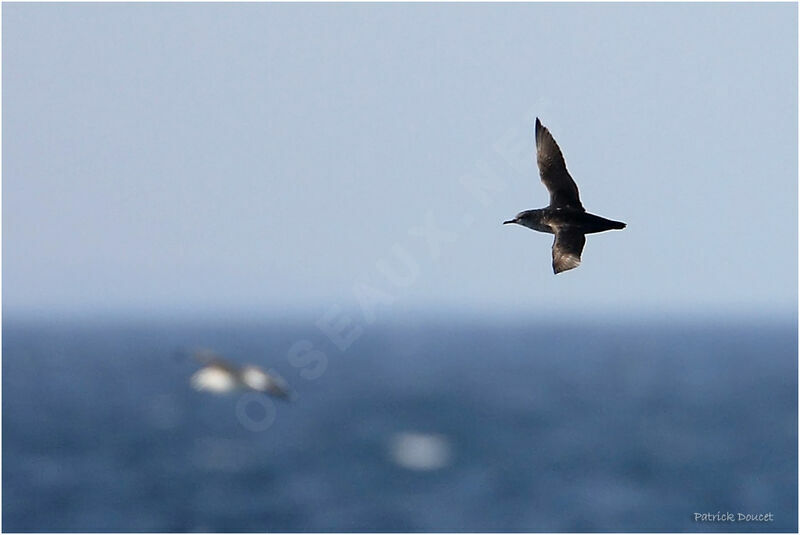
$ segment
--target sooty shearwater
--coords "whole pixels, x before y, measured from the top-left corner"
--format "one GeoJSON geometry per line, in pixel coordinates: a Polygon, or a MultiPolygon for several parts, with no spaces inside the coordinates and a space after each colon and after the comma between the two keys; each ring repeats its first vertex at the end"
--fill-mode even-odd
{"type": "Polygon", "coordinates": [[[535,128],[537,152],[537,159],[541,180],[550,194],[550,204],[546,208],[521,211],[514,219],[503,222],[504,224],[515,223],[540,232],[555,234],[555,238],[552,246],[553,270],[555,274],[575,268],[580,264],[582,251],[586,240],[585,235],[615,229],[622,229],[626,227],[625,223],[606,219],[586,212],[580,201],[577,186],[567,170],[565,162],[559,147],[547,128],[536,118],[535,128]]]}

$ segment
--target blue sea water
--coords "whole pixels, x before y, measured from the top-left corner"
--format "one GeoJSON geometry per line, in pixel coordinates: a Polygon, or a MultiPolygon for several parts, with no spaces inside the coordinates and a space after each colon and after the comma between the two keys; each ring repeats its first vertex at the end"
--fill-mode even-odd
{"type": "Polygon", "coordinates": [[[7,321],[3,324],[2,523],[3,531],[235,531],[457,531],[797,531],[797,331],[795,323],[706,322],[593,324],[485,323],[477,321],[422,321],[370,326],[347,350],[339,351],[312,323],[158,322],[55,323],[7,321]],[[240,394],[216,396],[191,390],[188,379],[199,366],[176,348],[212,347],[237,362],[249,362],[277,370],[296,390],[297,400],[288,404],[240,394]],[[410,434],[436,437],[450,455],[428,471],[405,466],[392,455],[396,438],[410,434]],[[320,377],[310,379],[288,361],[287,350],[298,340],[308,340],[326,355],[327,365],[320,377]],[[769,522],[697,522],[693,513],[773,514],[769,522]]]}

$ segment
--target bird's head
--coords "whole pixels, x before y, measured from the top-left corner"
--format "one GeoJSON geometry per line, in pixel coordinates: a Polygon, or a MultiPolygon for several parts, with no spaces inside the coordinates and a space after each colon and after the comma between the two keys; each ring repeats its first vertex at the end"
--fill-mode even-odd
{"type": "Polygon", "coordinates": [[[524,222],[528,217],[530,211],[524,211],[519,213],[512,219],[503,222],[503,224],[517,224],[524,225],[524,222]]]}

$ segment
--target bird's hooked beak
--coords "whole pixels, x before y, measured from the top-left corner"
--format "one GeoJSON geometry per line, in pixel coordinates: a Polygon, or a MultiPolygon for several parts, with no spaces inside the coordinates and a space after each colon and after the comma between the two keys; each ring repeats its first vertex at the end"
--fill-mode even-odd
{"type": "Polygon", "coordinates": [[[516,218],[515,219],[509,220],[503,222],[504,225],[507,224],[517,223],[518,222],[516,218]]]}

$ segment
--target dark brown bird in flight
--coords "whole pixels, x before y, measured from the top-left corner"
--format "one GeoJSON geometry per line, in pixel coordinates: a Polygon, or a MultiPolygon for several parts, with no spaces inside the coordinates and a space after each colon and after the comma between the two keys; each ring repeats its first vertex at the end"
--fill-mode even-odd
{"type": "Polygon", "coordinates": [[[622,229],[626,227],[625,223],[606,219],[586,212],[581,203],[577,186],[567,170],[563,156],[557,144],[547,128],[537,118],[535,127],[538,164],[541,180],[550,194],[550,203],[548,207],[520,212],[515,218],[504,222],[504,224],[515,223],[540,232],[555,234],[555,239],[552,247],[553,269],[555,274],[577,267],[581,261],[581,255],[586,240],[585,235],[615,229],[622,229]]]}

